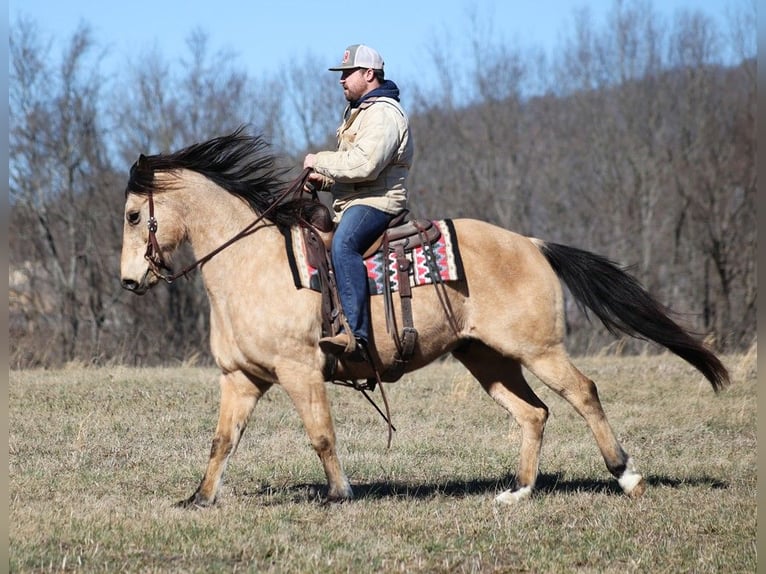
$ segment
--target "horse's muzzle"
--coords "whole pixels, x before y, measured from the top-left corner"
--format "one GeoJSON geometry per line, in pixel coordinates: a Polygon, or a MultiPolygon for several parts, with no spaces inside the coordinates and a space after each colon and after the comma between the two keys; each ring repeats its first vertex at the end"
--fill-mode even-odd
{"type": "Polygon", "coordinates": [[[125,278],[121,280],[121,286],[125,289],[134,293],[138,295],[142,295],[148,291],[148,285],[144,282],[139,282],[132,279],[125,279],[125,278]]]}

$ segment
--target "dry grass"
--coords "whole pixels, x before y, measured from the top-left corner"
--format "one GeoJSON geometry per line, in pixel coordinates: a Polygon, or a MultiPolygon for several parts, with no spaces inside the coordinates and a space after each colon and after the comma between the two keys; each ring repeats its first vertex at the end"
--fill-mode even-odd
{"type": "Polygon", "coordinates": [[[569,406],[534,380],[532,385],[551,408],[537,496],[515,507],[495,506],[492,497],[511,482],[518,455],[519,431],[458,365],[450,361],[429,367],[388,387],[397,431],[391,451],[385,450],[386,427],[360,395],[348,389],[330,387],[342,459],[358,498],[352,503],[324,506],[316,498],[325,488],[321,467],[285,394],[276,388],[262,401],[229,469],[219,505],[206,511],[182,511],[171,505],[192,493],[204,468],[217,414],[217,378],[214,370],[196,367],[139,370],[122,368],[10,372],[10,567],[13,572],[81,571],[86,572],[667,572],[755,572],[756,563],[756,375],[749,356],[727,358],[728,367],[740,376],[732,388],[717,396],[693,370],[672,356],[626,358],[602,357],[576,361],[597,383],[608,415],[619,436],[650,483],[645,497],[629,500],[611,480],[587,428],[569,406]]]}

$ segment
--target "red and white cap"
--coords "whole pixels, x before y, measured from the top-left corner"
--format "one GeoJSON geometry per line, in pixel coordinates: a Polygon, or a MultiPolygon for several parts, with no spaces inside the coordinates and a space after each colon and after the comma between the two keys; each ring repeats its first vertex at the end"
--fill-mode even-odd
{"type": "Polygon", "coordinates": [[[340,71],[359,68],[368,68],[382,70],[384,67],[384,62],[380,54],[375,50],[363,44],[355,44],[349,46],[345,49],[341,63],[338,66],[329,68],[330,71],[340,71]]]}

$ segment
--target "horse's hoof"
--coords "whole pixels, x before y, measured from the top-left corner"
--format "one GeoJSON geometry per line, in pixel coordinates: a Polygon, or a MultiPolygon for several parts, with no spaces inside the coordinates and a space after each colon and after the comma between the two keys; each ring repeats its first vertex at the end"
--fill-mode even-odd
{"type": "Polygon", "coordinates": [[[186,509],[200,509],[212,506],[214,503],[214,501],[207,501],[199,497],[197,493],[196,493],[187,499],[182,500],[173,505],[177,508],[186,509]]]}
{"type": "Polygon", "coordinates": [[[634,485],[630,491],[624,491],[632,498],[637,498],[641,496],[645,493],[646,489],[646,483],[639,474],[639,481],[634,485]]]}
{"type": "Polygon", "coordinates": [[[346,502],[349,502],[353,500],[353,494],[349,492],[348,494],[336,495],[330,494],[329,493],[325,499],[325,502],[331,504],[338,504],[346,502]]]}
{"type": "Polygon", "coordinates": [[[332,503],[340,503],[352,500],[354,497],[352,488],[346,479],[338,488],[330,488],[327,494],[326,501],[332,503]]]}
{"type": "Polygon", "coordinates": [[[527,485],[516,490],[507,490],[496,496],[494,500],[496,503],[512,505],[517,503],[531,496],[532,488],[527,485]]]}
{"type": "Polygon", "coordinates": [[[626,494],[634,498],[641,496],[646,491],[646,484],[641,474],[634,472],[629,465],[618,480],[619,485],[626,494]]]}

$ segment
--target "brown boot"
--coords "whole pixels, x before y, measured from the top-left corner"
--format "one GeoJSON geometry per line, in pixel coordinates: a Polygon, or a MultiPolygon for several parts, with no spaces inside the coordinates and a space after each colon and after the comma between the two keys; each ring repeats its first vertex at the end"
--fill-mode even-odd
{"type": "Polygon", "coordinates": [[[319,340],[319,347],[326,353],[336,355],[341,355],[353,352],[356,348],[356,341],[354,337],[345,332],[341,332],[331,337],[324,337],[319,340]]]}

